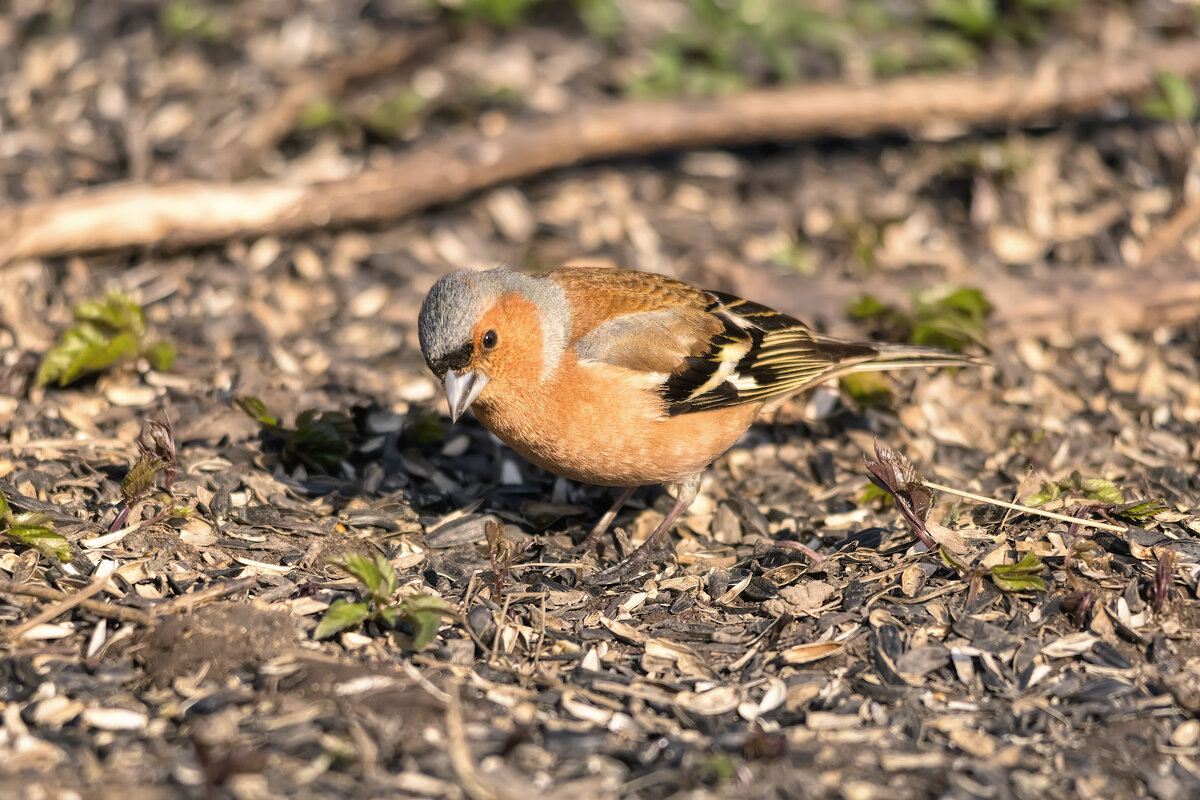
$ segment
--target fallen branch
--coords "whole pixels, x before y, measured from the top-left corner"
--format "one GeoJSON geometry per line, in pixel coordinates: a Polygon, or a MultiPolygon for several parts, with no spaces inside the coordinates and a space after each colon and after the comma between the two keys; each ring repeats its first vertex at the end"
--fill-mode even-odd
{"type": "MultiPolygon", "coordinates": [[[[77,606],[98,616],[149,625],[153,623],[153,616],[145,611],[125,606],[89,599],[77,600],[77,606]]],[[[32,597],[38,599],[63,604],[72,603],[76,595],[69,594],[47,587],[30,584],[18,584],[5,580],[0,580],[0,594],[9,594],[32,597]]]]}
{"type": "Polygon", "coordinates": [[[1186,232],[1200,221],[1200,200],[1192,200],[1179,209],[1157,230],[1149,238],[1142,250],[1141,259],[1142,263],[1152,263],[1175,248],[1186,232]]]}
{"type": "Polygon", "coordinates": [[[93,580],[88,586],[73,594],[66,596],[19,626],[9,634],[10,638],[15,641],[37,626],[50,621],[68,611],[83,603],[106,588],[111,578],[111,574],[93,580]]]}
{"type": "Polygon", "coordinates": [[[258,579],[254,575],[229,581],[211,584],[186,594],[161,601],[152,607],[152,612],[157,616],[167,616],[182,612],[189,612],[200,606],[224,597],[254,588],[258,585],[258,579]]]}
{"type": "Polygon", "coordinates": [[[1200,73],[1200,48],[1195,41],[1183,41],[1144,52],[1042,64],[1034,71],[990,77],[958,76],[905,78],[869,86],[805,85],[702,100],[628,101],[581,107],[554,118],[520,120],[492,138],[475,133],[443,137],[415,147],[386,167],[334,181],[306,183],[286,178],[229,184],[188,180],[156,186],[140,184],[112,185],[0,211],[0,264],[19,258],[154,245],[180,247],[269,234],[295,233],[315,228],[378,223],[506,181],[591,159],[670,149],[801,138],[821,134],[852,136],[915,128],[932,122],[968,125],[988,123],[1017,124],[1055,113],[1073,113],[1108,105],[1114,97],[1144,92],[1163,71],[1187,77],[1200,73]]]}

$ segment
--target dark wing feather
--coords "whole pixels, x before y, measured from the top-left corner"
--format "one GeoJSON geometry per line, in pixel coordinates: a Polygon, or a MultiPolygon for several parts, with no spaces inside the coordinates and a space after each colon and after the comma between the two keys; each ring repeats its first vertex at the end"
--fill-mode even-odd
{"type": "Polygon", "coordinates": [[[880,353],[870,346],[816,338],[802,322],[775,310],[728,294],[708,292],[713,302],[704,310],[722,322],[722,330],[710,338],[710,347],[704,353],[687,357],[682,368],[672,374],[663,385],[662,393],[672,415],[753,403],[796,392],[845,370],[849,366],[874,359],[880,353]]]}

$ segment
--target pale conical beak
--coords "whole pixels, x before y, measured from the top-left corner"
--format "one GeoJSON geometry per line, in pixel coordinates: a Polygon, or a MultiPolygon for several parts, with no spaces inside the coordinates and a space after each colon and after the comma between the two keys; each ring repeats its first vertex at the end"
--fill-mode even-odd
{"type": "Polygon", "coordinates": [[[490,379],[481,373],[473,371],[458,373],[447,371],[443,383],[448,402],[450,415],[453,422],[457,420],[477,398],[490,379]]]}

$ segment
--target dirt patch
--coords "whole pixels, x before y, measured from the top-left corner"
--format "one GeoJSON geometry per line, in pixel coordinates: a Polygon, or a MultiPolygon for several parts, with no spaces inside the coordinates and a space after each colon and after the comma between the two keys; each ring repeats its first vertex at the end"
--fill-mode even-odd
{"type": "Polygon", "coordinates": [[[177,678],[202,679],[222,683],[234,672],[253,673],[262,664],[296,647],[302,639],[294,618],[278,611],[263,610],[246,603],[220,603],[165,619],[140,637],[135,653],[149,683],[155,686],[167,686],[177,678]]]}

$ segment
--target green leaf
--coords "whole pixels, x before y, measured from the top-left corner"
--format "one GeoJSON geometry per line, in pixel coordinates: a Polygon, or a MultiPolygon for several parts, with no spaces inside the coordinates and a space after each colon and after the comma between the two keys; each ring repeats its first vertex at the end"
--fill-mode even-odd
{"type": "Polygon", "coordinates": [[[429,106],[429,100],[414,90],[410,89],[379,102],[363,119],[364,126],[372,133],[381,138],[390,139],[403,134],[406,128],[416,120],[429,106]]]}
{"type": "Polygon", "coordinates": [[[970,566],[963,561],[954,556],[942,546],[939,546],[939,556],[946,565],[960,572],[966,572],[970,570],[970,566]]]}
{"type": "Polygon", "coordinates": [[[530,8],[537,4],[540,0],[461,0],[456,6],[459,14],[468,19],[475,19],[502,27],[509,28],[513,27],[522,21],[530,8]]]}
{"type": "Polygon", "coordinates": [[[414,627],[414,648],[421,649],[435,638],[443,615],[449,611],[449,607],[440,597],[424,594],[417,594],[406,598],[399,604],[399,614],[414,627]]]}
{"type": "Polygon", "coordinates": [[[289,435],[282,454],[285,462],[291,464],[302,463],[309,469],[327,474],[333,474],[350,452],[349,439],[355,435],[355,423],[347,416],[339,412],[329,412],[319,413],[312,408],[298,414],[295,429],[289,435]]]}
{"type": "Polygon", "coordinates": [[[125,293],[113,291],[100,300],[85,301],[72,309],[76,324],[62,333],[58,342],[44,357],[35,379],[37,385],[42,386],[52,383],[66,386],[88,373],[102,370],[123,359],[145,355],[157,369],[168,369],[174,360],[174,349],[168,343],[157,343],[142,353],[142,340],[146,331],[145,315],[140,306],[125,293]]]}
{"type": "Polygon", "coordinates": [[[437,413],[429,409],[422,410],[411,412],[406,419],[405,429],[407,434],[415,441],[422,444],[433,444],[442,441],[447,433],[437,413]]]}
{"type": "Polygon", "coordinates": [[[93,323],[99,329],[110,333],[127,332],[139,338],[146,333],[145,313],[132,297],[118,290],[113,290],[108,293],[103,300],[94,300],[84,301],[74,308],[73,315],[78,323],[93,323]]]}
{"type": "Polygon", "coordinates": [[[1002,591],[1016,592],[1020,591],[1045,590],[1045,584],[1039,574],[1045,566],[1038,557],[1031,552],[1026,552],[1022,559],[1015,564],[993,566],[990,571],[993,581],[1002,591]]]}
{"type": "Polygon", "coordinates": [[[449,605],[442,598],[432,595],[422,593],[418,593],[410,596],[404,599],[401,604],[402,611],[434,611],[440,613],[447,613],[450,609],[449,605]]]}
{"type": "Polygon", "coordinates": [[[1113,482],[1096,478],[1083,480],[1079,487],[1086,498],[1112,505],[1124,504],[1124,494],[1113,482]]]}
{"type": "MultiPolygon", "coordinates": [[[[347,554],[342,558],[341,563],[342,568],[362,583],[370,594],[378,595],[385,581],[384,573],[380,571],[378,563],[372,559],[360,554],[347,554]]],[[[392,571],[390,566],[384,561],[387,570],[392,571]]]]}
{"type": "Polygon", "coordinates": [[[1002,575],[993,573],[992,578],[996,586],[1003,591],[1010,592],[1033,591],[1044,591],[1046,587],[1043,579],[1036,575],[1019,574],[1015,575],[1002,575]]]}
{"type": "Polygon", "coordinates": [[[998,27],[998,15],[994,0],[941,0],[932,6],[929,13],[932,18],[947,23],[967,35],[975,37],[984,37],[992,35],[998,27]]]}
{"type": "Polygon", "coordinates": [[[229,26],[227,21],[205,8],[194,0],[172,0],[160,10],[160,24],[167,35],[174,38],[216,42],[227,38],[229,34],[229,26]]]}
{"type": "Polygon", "coordinates": [[[1186,78],[1180,74],[1164,71],[1157,74],[1156,78],[1161,96],[1148,100],[1143,105],[1143,111],[1149,115],[1164,120],[1186,122],[1196,119],[1198,107],[1196,92],[1186,78]]]}
{"type": "Polygon", "coordinates": [[[236,406],[249,416],[264,426],[275,428],[280,427],[280,421],[269,413],[264,403],[256,397],[250,396],[243,396],[233,400],[236,406]]]}
{"type": "Polygon", "coordinates": [[[860,505],[865,505],[877,501],[884,505],[892,503],[894,499],[892,494],[885,489],[873,483],[868,483],[862,489],[856,498],[856,502],[860,505]]]}
{"type": "Polygon", "coordinates": [[[7,519],[10,515],[10,509],[6,497],[2,491],[0,491],[0,521],[7,519]]]}
{"type": "Polygon", "coordinates": [[[104,347],[106,341],[103,335],[92,325],[70,328],[62,334],[58,343],[45,354],[35,377],[35,385],[42,386],[55,382],[64,387],[79,377],[87,363],[104,347]]]}
{"type": "Polygon", "coordinates": [[[389,597],[395,593],[399,586],[399,578],[396,571],[383,555],[376,554],[374,558],[376,567],[383,577],[383,583],[381,587],[380,595],[384,597],[389,597]]]}
{"type": "Polygon", "coordinates": [[[142,497],[154,488],[158,474],[164,465],[160,459],[154,456],[142,455],[129,470],[122,482],[122,496],[127,503],[131,504],[142,497]]]}
{"type": "Polygon", "coordinates": [[[980,290],[968,287],[955,290],[948,294],[939,301],[940,305],[948,309],[955,309],[974,319],[982,320],[993,308],[992,304],[988,301],[980,290]]]}
{"type": "Polygon", "coordinates": [[[892,397],[889,381],[879,372],[860,372],[843,376],[839,380],[839,388],[860,406],[867,407],[884,407],[890,404],[892,397]]]}
{"type": "Polygon", "coordinates": [[[1040,491],[1026,499],[1026,504],[1032,506],[1039,506],[1059,498],[1061,494],[1061,489],[1059,483],[1051,481],[1044,481],[1040,491]]]}
{"type": "Polygon", "coordinates": [[[303,109],[297,119],[296,126],[299,130],[314,130],[343,123],[346,118],[336,103],[328,97],[321,97],[307,104],[303,109]]]}
{"type": "Polygon", "coordinates": [[[314,638],[323,639],[357,625],[364,621],[371,614],[368,604],[364,602],[357,602],[351,603],[342,598],[337,598],[329,608],[314,632],[314,638]]]}
{"type": "Polygon", "coordinates": [[[176,357],[176,349],[171,343],[164,341],[156,341],[145,348],[142,354],[149,362],[154,371],[162,372],[169,371],[174,365],[176,357]]]}
{"type": "Polygon", "coordinates": [[[847,314],[856,319],[867,319],[880,317],[894,313],[894,308],[871,295],[861,295],[847,307],[847,314]]]}
{"type": "Polygon", "coordinates": [[[18,515],[13,519],[12,524],[7,533],[10,537],[28,546],[32,547],[45,556],[57,558],[61,562],[71,561],[72,555],[70,544],[62,535],[55,532],[50,517],[44,513],[30,512],[18,515]]]}
{"type": "Polygon", "coordinates": [[[612,39],[618,36],[625,28],[625,22],[624,15],[616,0],[575,0],[575,5],[580,18],[593,36],[603,39],[612,39]]]}
{"type": "Polygon", "coordinates": [[[1134,521],[1142,521],[1150,519],[1167,510],[1168,506],[1158,501],[1152,500],[1129,503],[1122,508],[1112,509],[1116,516],[1134,521]]]}

